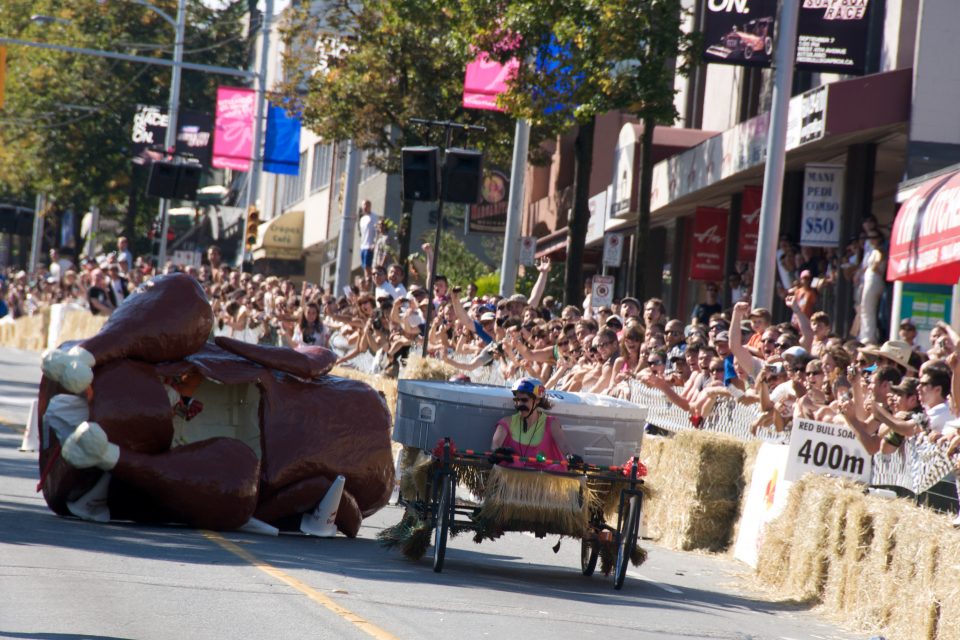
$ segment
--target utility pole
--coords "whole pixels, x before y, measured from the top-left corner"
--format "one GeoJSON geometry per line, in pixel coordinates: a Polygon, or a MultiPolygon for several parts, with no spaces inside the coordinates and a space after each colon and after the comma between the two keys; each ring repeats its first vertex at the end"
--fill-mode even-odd
{"type": "MultiPolygon", "coordinates": [[[[173,153],[175,158],[178,122],[178,115],[185,32],[186,8],[186,0],[178,0],[177,16],[175,26],[175,35],[171,84],[168,108],[168,125],[165,133],[164,148],[164,153],[173,153]]],[[[167,236],[169,225],[169,200],[161,197],[160,202],[161,233],[159,245],[157,270],[162,273],[167,257],[167,236]]]]}
{"type": "Polygon", "coordinates": [[[517,274],[522,217],[522,205],[524,194],[525,168],[529,145],[530,126],[528,121],[520,119],[516,124],[514,145],[512,158],[506,230],[500,273],[499,295],[503,297],[510,297],[515,291],[517,274]]]}
{"type": "MultiPolygon", "coordinates": [[[[256,102],[256,111],[254,129],[253,150],[243,216],[244,217],[242,229],[246,229],[247,221],[251,208],[256,206],[263,161],[262,141],[263,137],[264,108],[267,86],[267,74],[269,67],[270,34],[273,11],[273,0],[267,0],[261,23],[261,47],[259,63],[259,71],[257,75],[256,102]]],[[[241,234],[239,254],[241,258],[240,265],[244,262],[245,253],[244,234],[241,234]]]]}
{"type": "Polygon", "coordinates": [[[42,238],[45,219],[46,197],[42,194],[37,194],[35,202],[35,213],[32,233],[30,257],[28,267],[29,274],[35,274],[39,263],[39,252],[42,246],[42,238]]]}
{"type": "Polygon", "coordinates": [[[799,0],[782,0],[777,30],[773,95],[768,134],[767,150],[753,287],[753,306],[771,308],[774,298],[774,284],[777,273],[775,256],[780,225],[786,146],[786,136],[789,105],[793,80],[799,4],[799,0]]]}
{"type": "Polygon", "coordinates": [[[346,172],[344,183],[344,195],[342,205],[342,223],[338,243],[338,247],[335,278],[335,291],[338,296],[350,282],[349,278],[353,252],[353,240],[355,234],[358,184],[359,176],[360,152],[352,141],[347,141],[346,172]]]}

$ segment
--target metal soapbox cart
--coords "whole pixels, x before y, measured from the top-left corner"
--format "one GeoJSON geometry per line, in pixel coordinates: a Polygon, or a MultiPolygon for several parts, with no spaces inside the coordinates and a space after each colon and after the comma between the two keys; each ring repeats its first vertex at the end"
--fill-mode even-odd
{"type": "Polygon", "coordinates": [[[591,577],[603,549],[608,554],[616,590],[622,587],[630,557],[637,553],[643,498],[643,465],[638,461],[647,409],[629,402],[605,396],[548,391],[553,406],[549,413],[558,418],[572,450],[583,458],[584,465],[568,465],[566,461],[528,460],[551,469],[510,470],[516,484],[566,482],[573,490],[574,509],[582,508],[582,522],[564,527],[550,521],[515,518],[496,521],[494,535],[490,535],[491,525],[480,516],[491,497],[481,497],[481,507],[457,497],[458,486],[478,496],[485,490],[475,488],[501,469],[491,464],[489,449],[497,421],[514,412],[510,389],[486,385],[407,380],[400,380],[393,439],[405,446],[404,458],[419,457],[425,478],[419,489],[401,487],[399,503],[414,515],[432,537],[433,571],[442,572],[448,538],[452,532],[471,531],[478,536],[497,537],[505,531],[531,531],[541,538],[549,532],[581,538],[581,572],[591,577]]]}

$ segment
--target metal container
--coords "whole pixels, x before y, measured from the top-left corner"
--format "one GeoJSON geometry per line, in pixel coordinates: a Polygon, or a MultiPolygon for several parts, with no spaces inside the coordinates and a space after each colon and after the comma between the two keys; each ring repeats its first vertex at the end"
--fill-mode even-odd
{"type": "MultiPolygon", "coordinates": [[[[409,380],[399,380],[398,401],[393,439],[403,444],[429,450],[445,437],[451,437],[459,450],[489,451],[496,422],[514,412],[511,390],[503,387],[485,385],[409,380]]],[[[549,413],[559,419],[571,448],[589,463],[600,465],[619,465],[640,451],[647,409],[631,402],[596,394],[547,391],[553,406],[549,413]]]]}

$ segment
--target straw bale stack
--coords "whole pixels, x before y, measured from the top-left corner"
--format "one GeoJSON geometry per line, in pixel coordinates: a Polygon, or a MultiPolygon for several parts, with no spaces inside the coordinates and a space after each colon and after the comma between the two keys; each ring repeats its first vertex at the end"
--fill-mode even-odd
{"type": "Polygon", "coordinates": [[[15,320],[11,323],[0,323],[0,345],[21,350],[40,351],[46,349],[47,339],[47,332],[49,324],[49,309],[43,309],[40,313],[30,316],[24,316],[15,320]]]}
{"type": "Polygon", "coordinates": [[[446,381],[459,372],[449,365],[439,360],[432,358],[424,358],[416,354],[411,354],[401,372],[399,377],[409,379],[435,381],[446,381]]]}
{"type": "Polygon", "coordinates": [[[899,639],[945,640],[960,638],[960,551],[960,533],[950,526],[948,517],[916,506],[908,500],[889,500],[865,494],[862,486],[821,476],[807,476],[793,486],[784,514],[766,529],[757,574],[783,597],[822,602],[826,613],[869,632],[899,639]]]}
{"type": "Polygon", "coordinates": [[[744,455],[743,443],[726,436],[699,432],[683,432],[670,439],[645,438],[644,459],[650,471],[647,481],[651,489],[652,497],[645,505],[646,511],[644,517],[648,534],[667,546],[683,550],[702,549],[717,551],[726,549],[731,542],[734,523],[739,513],[744,455]]]}
{"type": "Polygon", "coordinates": [[[108,316],[100,315],[94,315],[87,311],[83,310],[74,310],[67,312],[64,316],[63,322],[59,338],[59,342],[85,339],[97,334],[107,320],[108,316]]]}

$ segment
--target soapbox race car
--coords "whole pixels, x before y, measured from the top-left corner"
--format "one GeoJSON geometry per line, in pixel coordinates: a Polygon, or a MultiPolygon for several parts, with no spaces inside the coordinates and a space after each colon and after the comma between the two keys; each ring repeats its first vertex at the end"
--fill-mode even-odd
{"type": "Polygon", "coordinates": [[[615,590],[623,587],[629,563],[640,564],[647,554],[638,546],[644,494],[645,467],[638,457],[647,410],[628,402],[590,394],[547,392],[553,404],[550,414],[562,421],[564,434],[577,456],[572,462],[488,451],[496,422],[513,409],[510,389],[483,385],[400,380],[394,440],[405,446],[400,462],[400,494],[398,503],[406,509],[402,521],[380,533],[380,539],[388,547],[399,547],[407,557],[421,558],[432,544],[433,571],[440,572],[444,567],[448,538],[468,531],[476,542],[496,539],[508,531],[526,531],[541,537],[551,534],[580,539],[582,575],[591,576],[599,564],[603,573],[613,573],[615,590]],[[612,464],[619,457],[624,463],[612,464]]]}

